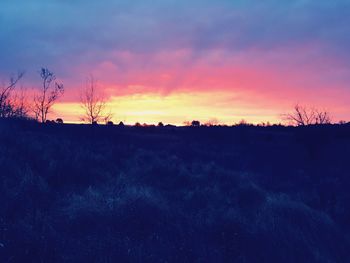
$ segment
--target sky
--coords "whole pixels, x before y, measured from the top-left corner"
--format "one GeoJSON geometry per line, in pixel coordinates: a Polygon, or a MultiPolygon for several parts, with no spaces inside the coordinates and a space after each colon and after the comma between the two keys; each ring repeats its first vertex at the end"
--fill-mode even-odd
{"type": "Polygon", "coordinates": [[[93,75],[98,84],[98,92],[108,100],[108,109],[113,115],[113,121],[129,123],[155,123],[160,122],[178,124],[195,119],[204,122],[210,121],[229,124],[238,122],[242,119],[255,123],[266,122],[279,123],[283,114],[290,111],[296,103],[327,110],[331,113],[333,121],[350,120],[350,2],[346,0],[210,0],[132,0],[102,0],[96,1],[76,0],[0,0],[0,80],[5,81],[12,74],[20,70],[27,72],[20,85],[34,91],[40,87],[39,68],[46,67],[53,71],[65,86],[65,94],[55,105],[49,118],[61,117],[67,122],[79,122],[83,111],[80,105],[80,94],[89,76],[93,75]]]}

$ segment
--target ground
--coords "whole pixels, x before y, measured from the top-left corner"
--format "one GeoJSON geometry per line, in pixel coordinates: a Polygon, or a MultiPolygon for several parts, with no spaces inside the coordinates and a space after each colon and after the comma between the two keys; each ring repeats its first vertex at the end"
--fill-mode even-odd
{"type": "Polygon", "coordinates": [[[350,244],[350,182],[348,164],[350,153],[350,127],[346,125],[332,125],[295,128],[278,126],[270,127],[131,127],[53,124],[40,125],[34,122],[0,120],[0,262],[243,262],[288,262],[292,263],[333,262],[350,262],[350,253],[347,248],[350,244]]]}

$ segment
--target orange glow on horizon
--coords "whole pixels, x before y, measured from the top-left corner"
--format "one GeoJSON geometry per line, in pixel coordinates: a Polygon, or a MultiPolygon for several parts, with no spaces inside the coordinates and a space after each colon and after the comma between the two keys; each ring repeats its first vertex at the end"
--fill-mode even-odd
{"type": "MultiPolygon", "coordinates": [[[[217,118],[218,123],[231,125],[243,119],[250,123],[257,124],[263,122],[278,123],[283,122],[281,115],[290,111],[297,103],[326,110],[333,114],[333,121],[349,120],[348,102],[350,95],[343,77],[345,73],[329,70],[329,65],[337,65],[337,60],[323,58],[322,62],[313,59],[303,60],[311,56],[315,46],[298,49],[298,56],[292,57],[287,53],[278,50],[266,53],[259,50],[253,50],[247,53],[229,53],[225,50],[215,49],[197,56],[193,50],[180,50],[169,52],[159,52],[152,55],[148,54],[127,52],[118,52],[91,69],[89,64],[79,66],[75,72],[91,72],[97,79],[99,92],[109,98],[108,109],[113,115],[113,122],[117,123],[121,121],[128,124],[142,123],[155,124],[159,122],[181,125],[187,121],[198,120],[204,123],[217,118]]],[[[61,102],[55,105],[52,118],[61,117],[67,122],[79,123],[83,112],[79,104],[79,91],[83,85],[79,79],[67,80],[70,86],[61,102]]]]}
{"type": "MultiPolygon", "coordinates": [[[[113,97],[108,101],[106,111],[113,114],[112,122],[117,123],[122,121],[126,124],[144,123],[151,124],[156,124],[160,122],[167,124],[182,125],[187,121],[198,120],[205,123],[211,120],[215,120],[220,124],[226,124],[230,125],[238,122],[243,119],[250,123],[257,124],[263,122],[277,123],[281,122],[280,115],[282,113],[272,109],[260,107],[259,105],[245,104],[236,99],[237,95],[228,94],[224,92],[197,92],[192,93],[178,93],[165,96],[157,94],[142,94],[113,97]]],[[[62,102],[54,105],[50,118],[63,118],[66,123],[81,123],[81,117],[83,114],[83,110],[78,102],[62,102]]]]}

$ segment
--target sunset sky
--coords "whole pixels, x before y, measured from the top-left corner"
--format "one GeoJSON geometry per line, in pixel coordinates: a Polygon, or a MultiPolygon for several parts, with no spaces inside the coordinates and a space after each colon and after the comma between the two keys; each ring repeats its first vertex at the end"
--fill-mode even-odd
{"type": "Polygon", "coordinates": [[[11,74],[23,69],[27,73],[20,84],[31,90],[40,86],[39,68],[46,67],[53,71],[65,86],[65,94],[55,106],[49,118],[61,117],[67,122],[78,122],[82,113],[78,97],[90,73],[97,79],[99,92],[108,98],[108,105],[115,122],[136,123],[155,123],[160,122],[178,124],[195,119],[205,122],[211,120],[221,123],[232,124],[242,119],[256,123],[269,121],[273,123],[281,122],[281,114],[289,111],[297,103],[329,110],[334,121],[350,119],[350,0],[292,0],[288,1],[274,0],[156,0],[151,1],[141,0],[125,1],[119,0],[101,0],[97,1],[77,0],[0,0],[0,80],[6,81],[11,74]]]}

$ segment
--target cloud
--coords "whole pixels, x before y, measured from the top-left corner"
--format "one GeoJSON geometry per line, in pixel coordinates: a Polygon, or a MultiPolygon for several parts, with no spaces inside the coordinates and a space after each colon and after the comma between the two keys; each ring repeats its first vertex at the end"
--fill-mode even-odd
{"type": "Polygon", "coordinates": [[[91,59],[90,52],[96,53],[95,59],[104,59],[113,51],[122,51],[155,53],[163,50],[192,49],[200,52],[204,50],[220,48],[243,52],[252,48],[263,49],[271,49],[282,46],[301,45],[312,42],[321,42],[332,51],[341,49],[345,53],[350,53],[347,47],[350,42],[347,26],[350,22],[350,5],[344,0],[326,1],[271,1],[190,1],[153,1],[151,5],[148,1],[115,1],[109,0],[89,2],[83,1],[42,1],[6,0],[0,4],[1,28],[1,55],[6,62],[19,61],[25,64],[45,62],[52,63],[72,57],[81,62],[91,59]]]}
{"type": "MultiPolygon", "coordinates": [[[[173,92],[194,90],[199,91],[222,90],[233,91],[242,90],[274,96],[278,99],[286,94],[295,94],[294,101],[302,94],[309,94],[316,90],[328,90],[337,94],[342,91],[349,97],[350,91],[347,85],[350,79],[350,38],[348,26],[350,22],[350,3],[346,0],[325,1],[299,0],[286,1],[268,0],[264,1],[254,0],[220,0],[216,1],[202,0],[156,0],[151,2],[144,0],[127,1],[115,0],[92,1],[74,0],[54,0],[50,1],[36,0],[2,0],[0,4],[0,76],[7,76],[18,69],[27,69],[27,81],[34,84],[38,82],[37,69],[44,65],[56,72],[72,90],[78,88],[88,74],[92,73],[109,89],[115,87],[115,94],[155,92],[165,95],[173,92]]],[[[68,89],[68,93],[75,94],[68,89]]]]}

